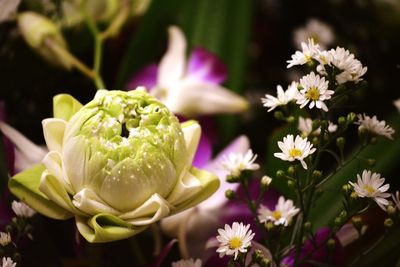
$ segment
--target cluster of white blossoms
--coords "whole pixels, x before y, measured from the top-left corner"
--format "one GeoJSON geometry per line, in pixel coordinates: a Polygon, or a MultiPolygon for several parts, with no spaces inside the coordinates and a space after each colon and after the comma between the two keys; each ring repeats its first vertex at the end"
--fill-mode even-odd
{"type": "Polygon", "coordinates": [[[293,135],[288,135],[283,138],[283,142],[281,141],[278,142],[278,145],[282,152],[274,153],[274,156],[283,160],[292,162],[296,160],[300,161],[304,169],[307,169],[307,165],[304,160],[307,157],[315,152],[317,148],[313,148],[313,145],[309,142],[307,138],[303,138],[297,134],[295,140],[293,135]]]}
{"type": "Polygon", "coordinates": [[[270,210],[267,206],[261,205],[258,211],[259,216],[258,217],[259,221],[262,223],[271,222],[275,225],[279,225],[288,226],[291,222],[292,218],[299,212],[299,209],[295,207],[292,200],[287,200],[282,196],[280,196],[274,210],[270,210]]]}
{"type": "MultiPolygon", "coordinates": [[[[321,132],[321,127],[313,131],[313,125],[312,127],[313,122],[311,118],[304,118],[300,116],[299,115],[298,122],[298,126],[297,128],[300,132],[303,137],[306,137],[310,135],[319,135],[321,132]]],[[[327,129],[329,133],[335,133],[338,127],[337,125],[331,122],[329,122],[328,127],[327,129]]]]}
{"type": "Polygon", "coordinates": [[[172,263],[172,267],[201,267],[202,265],[202,261],[199,259],[193,260],[195,259],[188,259],[186,260],[182,260],[175,262],[172,263]]]}
{"type": "Polygon", "coordinates": [[[287,69],[297,65],[311,64],[315,62],[319,63],[316,69],[322,75],[327,75],[326,67],[332,67],[336,68],[338,73],[335,78],[338,84],[343,84],[347,82],[352,82],[357,83],[362,80],[362,76],[366,73],[368,67],[363,67],[360,61],[356,59],[354,55],[347,50],[341,47],[337,47],[336,49],[326,50],[321,50],[319,45],[315,43],[311,37],[307,43],[301,43],[302,51],[296,51],[291,60],[287,60],[288,64],[287,69]]]}
{"type": "Polygon", "coordinates": [[[260,168],[259,164],[255,163],[254,163],[257,157],[257,155],[253,153],[251,149],[249,149],[246,153],[245,155],[238,153],[231,153],[226,156],[224,154],[223,160],[221,164],[222,168],[223,168],[229,172],[231,176],[236,177],[240,176],[241,172],[245,171],[246,170],[256,170],[260,168]]]}
{"type": "Polygon", "coordinates": [[[381,178],[381,175],[378,173],[373,173],[367,170],[363,170],[361,177],[358,173],[357,176],[357,183],[349,182],[353,187],[355,192],[359,197],[364,198],[370,198],[374,200],[378,205],[378,206],[384,210],[386,210],[385,205],[386,207],[389,203],[387,199],[392,195],[386,192],[390,186],[389,184],[384,184],[386,178],[381,178]]]}
{"type": "Polygon", "coordinates": [[[29,218],[33,216],[36,212],[31,208],[24,203],[23,202],[13,201],[11,207],[15,214],[19,217],[25,218],[29,218]]]}
{"type": "Polygon", "coordinates": [[[392,135],[396,132],[393,128],[386,124],[387,123],[383,120],[384,121],[379,121],[376,116],[370,117],[364,114],[358,114],[358,121],[355,123],[359,125],[359,131],[367,131],[373,134],[374,135],[380,135],[392,140],[394,140],[393,139],[392,135]]]}
{"type": "Polygon", "coordinates": [[[266,93],[265,98],[261,98],[263,105],[264,106],[268,108],[268,112],[272,111],[273,110],[277,107],[279,106],[286,105],[290,102],[294,100],[296,100],[296,96],[298,93],[298,83],[296,82],[292,82],[288,87],[286,91],[284,91],[281,85],[277,85],[277,97],[267,94],[266,93]]]}
{"type": "Polygon", "coordinates": [[[3,257],[2,260],[2,262],[1,267],[15,267],[16,265],[15,261],[14,263],[13,260],[11,258],[7,257],[3,257]]]}
{"type": "Polygon", "coordinates": [[[242,223],[234,222],[231,226],[227,224],[225,225],[224,229],[218,229],[219,235],[216,237],[219,242],[219,246],[216,252],[218,252],[220,257],[222,257],[226,255],[230,256],[234,256],[235,261],[240,253],[246,253],[251,245],[251,242],[255,234],[250,229],[250,224],[245,225],[242,223]]]}

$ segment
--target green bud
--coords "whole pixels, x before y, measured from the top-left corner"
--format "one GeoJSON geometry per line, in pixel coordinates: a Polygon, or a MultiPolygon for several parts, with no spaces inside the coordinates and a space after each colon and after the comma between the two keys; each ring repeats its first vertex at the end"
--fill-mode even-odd
{"type": "Polygon", "coordinates": [[[351,199],[355,200],[359,198],[358,197],[357,193],[353,191],[350,195],[351,199]]]}
{"type": "Polygon", "coordinates": [[[261,250],[257,249],[256,249],[252,255],[252,257],[253,261],[258,262],[260,262],[264,257],[264,256],[261,250]]]}
{"type": "Polygon", "coordinates": [[[310,221],[308,221],[304,223],[304,228],[306,231],[310,231],[312,224],[310,221]]]}
{"type": "Polygon", "coordinates": [[[237,176],[228,175],[226,178],[226,181],[229,183],[238,183],[240,180],[241,179],[237,176]]]}
{"type": "Polygon", "coordinates": [[[336,144],[340,150],[341,151],[342,151],[344,150],[345,142],[346,144],[345,139],[344,137],[338,137],[336,140],[336,144]]]}
{"type": "Polygon", "coordinates": [[[296,120],[294,116],[290,116],[286,119],[287,121],[287,122],[291,124],[295,122],[296,120]]]}
{"type": "Polygon", "coordinates": [[[312,174],[313,179],[317,179],[317,180],[321,178],[322,176],[322,172],[318,170],[314,170],[312,174]]]}
{"type": "Polygon", "coordinates": [[[385,218],[384,225],[386,228],[390,228],[394,225],[394,221],[390,218],[387,218],[386,220],[385,218]]]}
{"type": "Polygon", "coordinates": [[[342,126],[346,125],[347,120],[346,119],[346,118],[342,116],[338,118],[338,124],[340,127],[344,127],[342,126]]]}
{"type": "Polygon", "coordinates": [[[342,222],[342,218],[339,216],[335,218],[334,222],[335,226],[339,226],[337,227],[341,226],[342,222]]]}
{"type": "Polygon", "coordinates": [[[225,191],[225,195],[227,199],[232,200],[236,199],[236,195],[234,191],[230,189],[229,189],[225,191]]]}
{"type": "Polygon", "coordinates": [[[322,129],[327,129],[329,124],[329,122],[325,120],[322,120],[320,123],[322,129]]]}
{"type": "Polygon", "coordinates": [[[37,52],[50,63],[67,69],[71,69],[72,65],[68,58],[63,57],[61,54],[52,49],[45,43],[47,39],[51,39],[52,42],[60,49],[67,50],[67,45],[59,29],[52,21],[45,17],[39,14],[34,12],[29,11],[27,12],[23,12],[18,15],[18,26],[21,32],[23,37],[29,46],[33,48],[37,52]]]}
{"type": "Polygon", "coordinates": [[[386,211],[389,216],[394,216],[396,214],[397,210],[397,209],[396,207],[392,205],[388,205],[386,211]]]}
{"type": "Polygon", "coordinates": [[[295,182],[291,180],[288,180],[287,183],[288,187],[291,188],[295,188],[296,186],[295,182]]]}
{"type": "Polygon", "coordinates": [[[276,177],[279,179],[281,179],[286,178],[285,172],[282,170],[278,170],[276,173],[276,177]]]}
{"type": "Polygon", "coordinates": [[[316,148],[319,144],[319,138],[317,137],[313,137],[312,142],[312,143],[316,148]]]}
{"type": "Polygon", "coordinates": [[[280,111],[275,111],[274,113],[274,117],[278,120],[283,120],[284,118],[284,116],[282,112],[280,111]]]}
{"type": "Polygon", "coordinates": [[[346,218],[347,214],[347,212],[346,211],[342,211],[340,214],[340,217],[344,219],[346,218]]]}
{"type": "Polygon", "coordinates": [[[335,240],[331,238],[331,240],[330,238],[327,242],[327,248],[331,250],[335,249],[336,245],[336,241],[335,240]]]}
{"type": "Polygon", "coordinates": [[[349,124],[353,123],[357,119],[357,115],[353,112],[349,113],[347,116],[347,120],[349,124]]]}
{"type": "Polygon", "coordinates": [[[342,186],[342,190],[346,195],[352,192],[352,186],[350,184],[346,184],[342,186]]]}
{"type": "Polygon", "coordinates": [[[292,176],[295,174],[296,170],[295,166],[289,166],[287,170],[287,173],[292,176]]]}
{"type": "Polygon", "coordinates": [[[264,225],[267,230],[269,231],[273,229],[275,227],[273,223],[271,222],[266,222],[264,225]]]}
{"type": "Polygon", "coordinates": [[[369,159],[367,159],[367,164],[371,167],[375,166],[376,162],[376,160],[371,158],[369,159]]]}

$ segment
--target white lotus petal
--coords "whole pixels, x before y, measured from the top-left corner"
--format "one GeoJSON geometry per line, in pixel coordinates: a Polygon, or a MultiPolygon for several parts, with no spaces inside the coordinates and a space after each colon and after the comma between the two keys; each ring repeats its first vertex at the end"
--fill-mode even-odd
{"type": "Polygon", "coordinates": [[[44,136],[47,145],[50,151],[54,150],[55,151],[62,152],[62,147],[65,129],[66,127],[66,121],[61,119],[53,118],[48,118],[50,119],[45,119],[42,121],[44,136]]]}
{"type": "Polygon", "coordinates": [[[121,213],[108,205],[103,200],[98,197],[96,193],[92,190],[87,188],[84,189],[83,189],[75,195],[74,195],[72,203],[74,204],[74,206],[83,212],[89,215],[95,215],[99,213],[108,213],[114,215],[118,215],[121,213]]]}

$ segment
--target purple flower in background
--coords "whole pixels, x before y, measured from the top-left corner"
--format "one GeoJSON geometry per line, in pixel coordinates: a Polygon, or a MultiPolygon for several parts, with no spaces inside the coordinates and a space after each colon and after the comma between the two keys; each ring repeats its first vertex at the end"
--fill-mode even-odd
{"type": "Polygon", "coordinates": [[[201,115],[208,115],[222,113],[236,113],[244,111],[248,108],[248,103],[244,98],[229,90],[219,85],[226,79],[227,71],[222,62],[213,54],[202,48],[195,48],[187,61],[186,55],[186,40],[181,30],[173,25],[169,29],[169,41],[168,50],[161,60],[158,66],[154,65],[149,65],[133,77],[127,85],[128,90],[134,89],[138,86],[143,86],[148,87],[150,92],[170,109],[173,113],[189,117],[195,117],[201,115]]]}

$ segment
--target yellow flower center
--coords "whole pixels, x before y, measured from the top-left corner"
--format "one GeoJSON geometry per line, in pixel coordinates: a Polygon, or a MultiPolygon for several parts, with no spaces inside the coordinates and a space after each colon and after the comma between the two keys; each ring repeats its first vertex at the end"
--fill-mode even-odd
{"type": "Polygon", "coordinates": [[[306,96],[306,98],[314,101],[318,100],[320,96],[320,93],[317,87],[312,87],[307,91],[306,96]]]}
{"type": "Polygon", "coordinates": [[[272,216],[275,220],[279,220],[280,219],[282,215],[280,211],[277,210],[272,212],[272,216]]]}
{"type": "Polygon", "coordinates": [[[228,244],[230,249],[237,249],[241,247],[242,245],[242,240],[238,237],[234,237],[230,239],[228,244]]]}
{"type": "Polygon", "coordinates": [[[289,155],[294,158],[297,157],[301,156],[302,155],[302,151],[300,149],[294,148],[289,151],[289,155]]]}
{"type": "Polygon", "coordinates": [[[372,187],[368,185],[366,185],[362,188],[370,194],[372,194],[376,192],[376,190],[372,187]]]}

